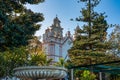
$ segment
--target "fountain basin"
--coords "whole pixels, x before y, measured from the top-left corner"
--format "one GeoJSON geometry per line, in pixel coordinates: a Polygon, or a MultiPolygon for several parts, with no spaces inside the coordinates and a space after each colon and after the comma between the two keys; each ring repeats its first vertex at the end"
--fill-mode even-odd
{"type": "Polygon", "coordinates": [[[67,69],[66,69],[63,67],[48,66],[27,66],[23,67],[19,67],[14,69],[14,73],[15,71],[14,75],[19,78],[22,78],[27,79],[25,78],[34,79],[59,79],[64,78],[67,74],[67,69]]]}

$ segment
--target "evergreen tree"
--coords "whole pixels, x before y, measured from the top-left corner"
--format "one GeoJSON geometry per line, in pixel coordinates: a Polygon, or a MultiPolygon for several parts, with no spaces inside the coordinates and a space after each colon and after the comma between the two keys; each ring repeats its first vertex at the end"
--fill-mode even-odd
{"type": "Polygon", "coordinates": [[[115,56],[116,56],[120,57],[120,25],[115,25],[115,27],[113,31],[112,32],[109,37],[109,42],[111,43],[112,49],[108,52],[114,55],[115,56]]]}
{"type": "Polygon", "coordinates": [[[45,0],[0,0],[0,77],[13,76],[13,70],[15,67],[28,65],[29,64],[30,66],[30,61],[28,61],[28,56],[29,52],[27,50],[25,46],[28,45],[29,40],[33,38],[34,33],[40,28],[40,25],[37,23],[40,22],[45,18],[43,18],[43,14],[39,13],[34,13],[34,12],[30,10],[25,8],[24,5],[27,4],[37,4],[44,1],[45,0]]]}
{"type": "Polygon", "coordinates": [[[112,55],[108,55],[106,52],[109,48],[110,50],[110,45],[107,41],[106,38],[108,26],[107,21],[104,19],[106,18],[105,13],[98,13],[94,11],[94,8],[99,4],[100,0],[80,0],[80,1],[85,3],[86,4],[85,6],[87,7],[83,8],[82,7],[81,13],[83,15],[75,19],[78,21],[84,22],[85,24],[81,27],[83,28],[78,28],[76,29],[77,33],[76,33],[77,35],[75,37],[75,42],[74,40],[72,48],[68,51],[70,59],[74,65],[92,64],[108,61],[110,57],[112,61],[112,57],[113,59],[112,55]]]}
{"type": "Polygon", "coordinates": [[[0,0],[0,47],[1,45],[0,50],[2,51],[4,51],[8,48],[18,47],[27,45],[28,44],[28,40],[31,39],[36,31],[37,30],[41,27],[40,26],[39,24],[36,24],[44,19],[42,14],[40,13],[35,13],[30,10],[25,8],[24,5],[27,4],[37,4],[44,1],[45,0],[0,0]]]}

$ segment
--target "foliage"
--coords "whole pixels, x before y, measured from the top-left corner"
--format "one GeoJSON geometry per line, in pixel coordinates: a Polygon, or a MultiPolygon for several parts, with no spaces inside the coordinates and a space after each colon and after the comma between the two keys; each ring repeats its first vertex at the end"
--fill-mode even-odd
{"type": "Polygon", "coordinates": [[[64,67],[68,67],[69,65],[67,60],[66,62],[64,58],[59,58],[59,61],[54,64],[55,66],[64,67]]]}
{"type": "Polygon", "coordinates": [[[86,70],[81,74],[81,78],[79,79],[84,80],[95,80],[96,76],[94,73],[90,73],[90,71],[86,70]]]}
{"type": "Polygon", "coordinates": [[[27,4],[37,4],[42,2],[45,0],[0,0],[0,77],[9,76],[13,75],[13,70],[15,67],[22,66],[30,65],[30,61],[29,63],[28,58],[29,53],[26,47],[21,47],[28,45],[28,41],[33,38],[34,33],[39,29],[41,25],[39,24],[38,23],[42,21],[44,18],[43,19],[43,14],[39,13],[35,13],[32,11],[28,9],[26,9],[24,5],[27,4]]]}
{"type": "Polygon", "coordinates": [[[47,57],[45,53],[43,52],[40,54],[32,54],[30,57],[32,58],[29,60],[29,64],[32,65],[45,66],[49,66],[52,61],[52,59],[47,59],[47,57]]]}
{"type": "Polygon", "coordinates": [[[31,38],[29,41],[28,48],[28,50],[30,54],[37,54],[41,53],[42,49],[42,44],[39,40],[37,36],[34,36],[32,40],[31,38]]]}
{"type": "Polygon", "coordinates": [[[43,51],[40,52],[40,50],[38,54],[31,54],[28,49],[28,47],[20,47],[18,48],[14,48],[13,50],[7,49],[9,50],[0,53],[0,77],[11,76],[13,76],[13,69],[17,67],[24,66],[28,66],[35,65],[44,66],[48,65],[46,66],[50,65],[50,64],[52,60],[53,59],[47,59],[47,57],[43,51]]]}
{"type": "Polygon", "coordinates": [[[26,4],[37,4],[44,1],[45,0],[0,0],[0,37],[1,35],[0,40],[0,50],[3,51],[7,50],[7,48],[11,49],[15,47],[24,46],[28,44],[28,40],[32,38],[36,30],[38,30],[40,27],[41,26],[37,23],[43,20],[44,19],[42,14],[40,13],[35,13],[30,10],[27,9],[23,6],[26,4]]]}
{"type": "Polygon", "coordinates": [[[52,61],[52,59],[47,59],[47,57],[43,50],[42,49],[42,44],[39,40],[38,37],[34,36],[34,38],[30,40],[29,39],[28,52],[30,53],[29,56],[29,65],[33,65],[46,66],[50,65],[50,64],[52,61]]]}
{"type": "Polygon", "coordinates": [[[113,56],[119,56],[120,58],[120,26],[118,25],[116,25],[114,29],[110,35],[109,38],[109,42],[111,43],[112,49],[108,52],[110,53],[115,55],[113,56]]]}
{"type": "Polygon", "coordinates": [[[107,40],[106,38],[107,34],[108,25],[106,20],[104,19],[106,18],[105,13],[98,13],[94,11],[94,8],[99,4],[100,0],[80,0],[80,1],[85,3],[86,5],[84,6],[87,6],[80,11],[82,15],[83,16],[81,16],[75,19],[78,21],[84,22],[85,24],[81,27],[77,26],[77,28],[75,30],[75,39],[73,43],[73,45],[69,51],[68,51],[71,63],[75,65],[73,66],[78,65],[93,64],[97,63],[106,62],[111,60],[111,61],[115,59],[113,55],[114,54],[107,54],[106,51],[110,49],[111,49],[111,45],[110,44],[107,40]]]}
{"type": "Polygon", "coordinates": [[[21,47],[19,48],[15,48],[12,50],[8,50],[0,53],[0,77],[8,76],[12,76],[13,74],[13,69],[20,66],[24,66],[27,65],[28,61],[28,50],[27,52],[25,47],[21,47]]]}
{"type": "Polygon", "coordinates": [[[82,71],[80,70],[75,69],[74,72],[74,77],[76,78],[80,78],[82,76],[80,74],[84,71],[80,72],[82,71]]]}
{"type": "Polygon", "coordinates": [[[56,66],[63,67],[64,65],[64,58],[59,58],[59,61],[54,64],[56,66]]]}

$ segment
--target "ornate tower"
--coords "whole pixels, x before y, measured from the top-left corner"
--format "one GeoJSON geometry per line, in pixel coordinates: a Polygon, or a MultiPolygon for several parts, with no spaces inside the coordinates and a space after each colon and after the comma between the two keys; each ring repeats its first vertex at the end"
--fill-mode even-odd
{"type": "Polygon", "coordinates": [[[62,36],[63,32],[62,29],[63,31],[63,29],[60,24],[61,23],[57,16],[56,16],[53,21],[52,27],[51,25],[48,29],[47,28],[44,35],[43,33],[43,48],[46,53],[48,57],[48,58],[52,58],[54,62],[58,61],[61,56],[62,58],[62,44],[63,34],[62,36]]]}
{"type": "Polygon", "coordinates": [[[47,58],[52,58],[53,60],[53,62],[55,62],[59,61],[59,58],[63,57],[65,59],[68,53],[67,50],[68,52],[68,48],[69,50],[71,46],[72,48],[73,36],[72,38],[71,34],[69,30],[63,38],[63,29],[60,24],[62,22],[58,19],[57,15],[53,20],[53,23],[50,27],[46,29],[44,34],[43,35],[43,46],[42,44],[43,49],[47,55],[49,57],[47,58]]]}

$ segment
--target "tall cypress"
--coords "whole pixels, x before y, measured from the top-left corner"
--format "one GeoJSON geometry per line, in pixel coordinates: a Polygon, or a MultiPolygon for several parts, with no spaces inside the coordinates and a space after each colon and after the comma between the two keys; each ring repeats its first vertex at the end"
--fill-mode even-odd
{"type": "Polygon", "coordinates": [[[104,19],[106,18],[105,13],[99,13],[94,10],[96,6],[100,3],[100,0],[80,0],[80,1],[85,3],[85,8],[82,8],[81,13],[83,15],[75,19],[80,22],[84,22],[85,24],[82,26],[78,28],[78,26],[75,32],[76,35],[75,35],[75,39],[73,43],[73,45],[69,51],[68,50],[70,59],[71,60],[73,64],[77,65],[92,64],[103,62],[105,62],[109,60],[110,57],[112,61],[112,55],[108,54],[107,55],[107,50],[111,49],[110,48],[110,44],[108,43],[106,38],[107,34],[108,24],[106,20],[104,19]]]}

